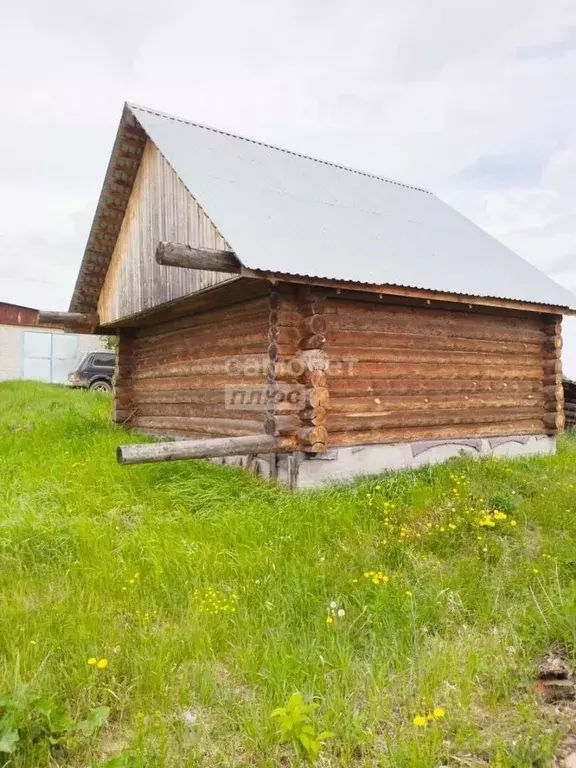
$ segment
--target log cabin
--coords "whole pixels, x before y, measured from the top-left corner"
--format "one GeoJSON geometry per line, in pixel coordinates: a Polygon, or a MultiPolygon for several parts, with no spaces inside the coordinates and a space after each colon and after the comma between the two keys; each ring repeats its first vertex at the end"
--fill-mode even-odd
{"type": "Polygon", "coordinates": [[[114,398],[115,423],[152,436],[173,440],[119,448],[121,463],[199,457],[243,465],[294,488],[442,460],[463,451],[472,456],[550,453],[564,424],[561,360],[561,319],[576,308],[576,297],[426,190],[254,141],[134,105],[125,104],[68,315],[71,327],[119,336],[114,398]]]}

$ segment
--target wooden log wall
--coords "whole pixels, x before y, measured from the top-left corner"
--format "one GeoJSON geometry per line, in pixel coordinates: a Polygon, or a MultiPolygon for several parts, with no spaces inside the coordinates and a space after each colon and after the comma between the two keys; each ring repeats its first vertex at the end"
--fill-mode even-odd
{"type": "Polygon", "coordinates": [[[269,299],[267,296],[224,308],[171,320],[133,331],[133,337],[121,330],[115,387],[115,422],[152,435],[198,438],[217,436],[244,436],[264,433],[267,403],[261,397],[267,386],[268,357],[269,299]]]}
{"type": "Polygon", "coordinates": [[[564,395],[562,383],[562,366],[561,359],[562,343],[561,328],[562,316],[545,316],[543,328],[545,337],[543,343],[543,365],[544,375],[543,379],[545,402],[545,410],[544,421],[545,425],[551,433],[561,432],[565,426],[564,401],[564,395]]]}
{"type": "Polygon", "coordinates": [[[563,385],[565,421],[565,425],[567,429],[572,429],[576,428],[576,382],[564,378],[563,385]]]}
{"type": "Polygon", "coordinates": [[[273,292],[271,298],[269,358],[271,363],[269,377],[270,405],[267,426],[267,433],[277,436],[295,436],[299,450],[314,453],[326,451],[327,437],[326,423],[329,400],[325,371],[328,361],[324,348],[326,324],[323,315],[325,303],[323,296],[308,288],[297,291],[285,286],[282,291],[273,292]]]}
{"type": "Polygon", "coordinates": [[[560,387],[560,324],[558,318],[526,313],[469,311],[384,304],[330,298],[326,304],[326,352],[329,358],[328,381],[330,400],[327,423],[330,446],[481,436],[556,433],[563,427],[560,387]]]}

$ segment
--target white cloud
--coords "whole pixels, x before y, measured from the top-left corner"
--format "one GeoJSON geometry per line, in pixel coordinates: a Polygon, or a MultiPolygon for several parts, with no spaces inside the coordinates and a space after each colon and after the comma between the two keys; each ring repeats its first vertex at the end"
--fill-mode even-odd
{"type": "MultiPolygon", "coordinates": [[[[56,1],[47,6],[34,0],[4,12],[0,40],[0,65],[3,92],[0,167],[0,298],[52,308],[67,307],[123,103],[126,99],[319,156],[430,187],[509,246],[576,291],[576,235],[574,177],[576,170],[576,50],[571,49],[570,29],[576,25],[576,7],[562,0],[486,0],[481,4],[450,0],[429,0],[337,2],[289,3],[252,0],[240,4],[225,0],[191,5],[183,0],[123,0],[56,1]],[[535,169],[531,181],[475,179],[473,170],[486,156],[511,157],[535,169]]],[[[576,329],[567,324],[567,372],[576,378],[576,329]]]]}

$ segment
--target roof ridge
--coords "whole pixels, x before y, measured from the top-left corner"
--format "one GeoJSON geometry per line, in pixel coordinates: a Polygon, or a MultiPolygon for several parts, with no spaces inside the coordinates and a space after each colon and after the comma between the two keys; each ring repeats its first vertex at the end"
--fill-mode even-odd
{"type": "Polygon", "coordinates": [[[225,136],[254,144],[298,157],[304,159],[353,173],[387,183],[410,189],[427,194],[433,194],[431,191],[420,187],[391,179],[330,161],[325,160],[263,142],[189,120],[140,105],[135,104],[130,102],[126,102],[126,106],[131,109],[137,109],[153,115],[224,135],[225,136]]]}

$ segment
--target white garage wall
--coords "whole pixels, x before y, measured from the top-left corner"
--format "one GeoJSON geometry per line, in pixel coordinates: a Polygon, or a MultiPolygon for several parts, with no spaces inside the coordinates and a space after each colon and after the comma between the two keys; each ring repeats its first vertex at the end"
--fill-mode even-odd
{"type": "Polygon", "coordinates": [[[0,325],[0,380],[28,378],[48,382],[64,382],[69,372],[87,352],[105,349],[105,337],[82,334],[71,334],[53,329],[45,329],[33,326],[0,325]]]}

